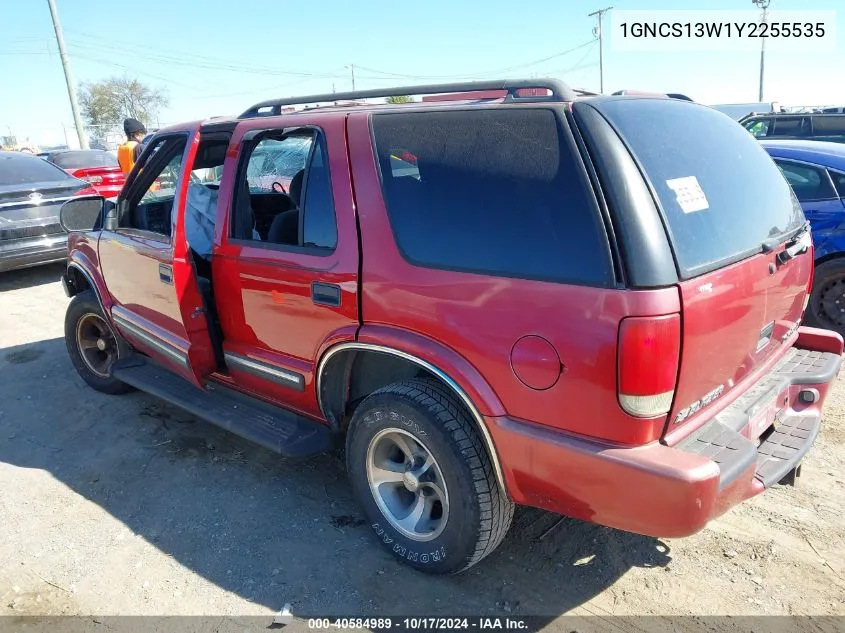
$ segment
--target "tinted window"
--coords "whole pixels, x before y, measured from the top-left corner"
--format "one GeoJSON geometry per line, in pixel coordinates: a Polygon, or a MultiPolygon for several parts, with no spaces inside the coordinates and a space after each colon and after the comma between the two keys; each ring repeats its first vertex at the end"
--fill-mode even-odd
{"type": "Polygon", "coordinates": [[[118,166],[117,158],[109,152],[96,150],[88,151],[71,151],[54,154],[49,157],[50,162],[64,169],[74,169],[94,167],[113,166],[118,166]]]}
{"type": "Polygon", "coordinates": [[[809,132],[808,119],[801,117],[788,117],[786,118],[776,118],[774,122],[774,130],[769,132],[767,136],[773,137],[796,136],[806,136],[809,132]]]}
{"type": "Polygon", "coordinates": [[[305,180],[305,189],[303,197],[303,245],[309,247],[335,248],[337,241],[337,230],[335,212],[328,167],[322,142],[318,142],[315,147],[305,180]]]}
{"type": "Polygon", "coordinates": [[[424,266],[528,278],[606,284],[612,275],[605,236],[576,163],[564,141],[553,110],[521,109],[379,114],[373,117],[373,128],[389,218],[399,248],[410,261],[424,266]]]}
{"type": "Polygon", "coordinates": [[[830,175],[833,181],[837,191],[839,197],[845,198],[845,173],[830,171],[830,175]]]}
{"type": "Polygon", "coordinates": [[[845,135],[845,116],[818,116],[813,118],[814,136],[845,135]]]}
{"type": "Polygon", "coordinates": [[[334,249],[337,243],[337,229],[326,145],[321,133],[305,127],[282,138],[282,130],[271,132],[278,137],[267,137],[257,140],[251,148],[247,144],[245,164],[241,163],[233,206],[232,238],[286,246],[334,249]]]}
{"type": "Polygon", "coordinates": [[[728,117],[707,107],[678,101],[638,99],[603,102],[597,106],[616,128],[642,166],[656,193],[668,226],[676,257],[683,276],[690,277],[716,265],[759,251],[763,242],[783,235],[800,226],[804,219],[800,206],[779,170],[758,142],[728,117]]]}
{"type": "Polygon", "coordinates": [[[793,189],[799,201],[823,200],[835,198],[836,195],[824,169],[777,159],[775,160],[787,181],[793,189]]]}
{"type": "Polygon", "coordinates": [[[75,180],[69,174],[41,158],[31,155],[8,153],[0,153],[0,186],[68,180],[75,180]]]}

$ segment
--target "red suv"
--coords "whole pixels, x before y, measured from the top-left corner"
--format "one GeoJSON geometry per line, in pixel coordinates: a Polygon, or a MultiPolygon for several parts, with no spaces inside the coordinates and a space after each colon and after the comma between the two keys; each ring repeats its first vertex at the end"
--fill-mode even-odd
{"type": "Polygon", "coordinates": [[[497,548],[510,525],[514,504],[526,504],[633,532],[664,537],[691,535],[733,505],[779,482],[793,482],[820,428],[823,398],[839,370],[843,339],[834,333],[800,326],[814,267],[808,226],[791,189],[760,145],[736,122],[708,107],[669,98],[581,96],[560,82],[532,80],[415,87],[279,100],[258,104],[239,117],[173,126],[154,134],[115,204],[93,196],[67,203],[61,213],[69,238],[67,349],[81,376],[95,389],[113,394],[137,387],[286,456],[308,456],[344,440],[350,484],[378,540],[402,562],[435,574],[463,571],[497,548]],[[501,89],[504,98],[369,105],[360,101],[398,94],[437,94],[501,89]],[[282,115],[282,107],[350,99],[358,103],[310,107],[282,115]]]}

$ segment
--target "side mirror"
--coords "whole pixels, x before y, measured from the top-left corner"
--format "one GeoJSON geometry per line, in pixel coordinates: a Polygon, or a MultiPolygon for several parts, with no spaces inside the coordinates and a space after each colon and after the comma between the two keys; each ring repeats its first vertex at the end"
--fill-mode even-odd
{"type": "Polygon", "coordinates": [[[85,195],[70,200],[64,203],[60,209],[59,220],[61,226],[67,232],[89,231],[94,229],[99,221],[104,209],[104,197],[97,195],[85,195]]]}

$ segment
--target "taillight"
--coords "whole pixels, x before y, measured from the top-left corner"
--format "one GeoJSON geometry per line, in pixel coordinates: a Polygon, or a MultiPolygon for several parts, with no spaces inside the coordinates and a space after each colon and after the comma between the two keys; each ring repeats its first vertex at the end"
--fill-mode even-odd
{"type": "Polygon", "coordinates": [[[633,317],[624,319],[620,324],[618,358],[618,396],[620,405],[629,414],[638,417],[654,417],[668,413],[671,407],[677,379],[681,340],[680,314],[655,317],[633,317]]]}
{"type": "Polygon", "coordinates": [[[98,184],[103,182],[103,177],[101,176],[86,176],[81,179],[92,184],[98,184]]]}
{"type": "Polygon", "coordinates": [[[86,187],[79,190],[74,194],[75,196],[92,195],[100,195],[95,188],[91,187],[86,187]]]}

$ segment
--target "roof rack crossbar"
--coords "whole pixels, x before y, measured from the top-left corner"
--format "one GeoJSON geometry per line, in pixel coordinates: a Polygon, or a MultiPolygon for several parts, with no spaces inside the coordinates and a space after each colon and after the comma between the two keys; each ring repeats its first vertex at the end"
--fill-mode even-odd
{"type": "Polygon", "coordinates": [[[525,79],[523,80],[494,80],[409,86],[333,93],[267,100],[254,105],[240,115],[241,119],[262,116],[272,116],[280,114],[283,107],[328,102],[397,96],[425,95],[496,90],[507,90],[506,102],[527,102],[546,101],[557,102],[574,101],[578,95],[568,85],[558,79],[525,79]],[[518,95],[519,90],[528,88],[544,88],[550,91],[550,95],[523,97],[518,95]]]}

